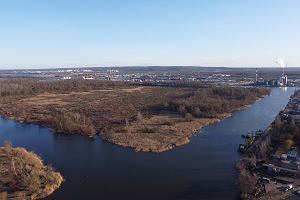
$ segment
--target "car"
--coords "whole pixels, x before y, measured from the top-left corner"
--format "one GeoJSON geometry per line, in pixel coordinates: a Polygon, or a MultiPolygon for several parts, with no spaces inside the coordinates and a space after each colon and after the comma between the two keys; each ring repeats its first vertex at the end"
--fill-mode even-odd
{"type": "Polygon", "coordinates": [[[292,184],[288,184],[285,188],[285,191],[292,190],[293,189],[293,185],[292,184]]]}

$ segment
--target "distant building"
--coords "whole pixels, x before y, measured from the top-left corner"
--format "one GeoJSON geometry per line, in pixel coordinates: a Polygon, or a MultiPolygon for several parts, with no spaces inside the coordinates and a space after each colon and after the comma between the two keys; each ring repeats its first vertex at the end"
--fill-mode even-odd
{"type": "Polygon", "coordinates": [[[279,78],[278,82],[278,86],[285,87],[288,85],[288,79],[286,74],[285,76],[284,72],[280,78],[279,78]]]}
{"type": "Polygon", "coordinates": [[[112,73],[118,73],[120,71],[116,69],[108,69],[107,72],[112,73]]]}
{"type": "Polygon", "coordinates": [[[83,76],[83,79],[86,80],[93,80],[95,78],[91,76],[83,76]]]}
{"type": "Polygon", "coordinates": [[[298,153],[296,152],[298,151],[292,150],[287,152],[287,157],[292,158],[297,158],[298,153]]]}

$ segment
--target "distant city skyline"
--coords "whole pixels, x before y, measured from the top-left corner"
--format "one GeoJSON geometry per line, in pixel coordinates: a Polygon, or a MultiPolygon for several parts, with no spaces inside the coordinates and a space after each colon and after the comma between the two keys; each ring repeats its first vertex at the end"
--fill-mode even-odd
{"type": "Polygon", "coordinates": [[[246,1],[230,0],[226,1],[218,0],[113,0],[88,0],[84,1],[74,0],[12,0],[8,1],[0,0],[1,4],[0,11],[0,69],[27,69],[50,68],[119,66],[184,66],[249,67],[277,67],[275,62],[279,58],[286,59],[288,67],[300,67],[300,58],[298,54],[300,50],[300,37],[299,14],[300,0],[258,0],[246,1]]]}

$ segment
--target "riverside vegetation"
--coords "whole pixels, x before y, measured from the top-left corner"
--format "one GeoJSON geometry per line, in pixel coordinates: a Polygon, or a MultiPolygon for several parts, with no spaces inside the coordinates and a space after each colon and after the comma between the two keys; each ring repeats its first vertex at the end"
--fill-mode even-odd
{"type": "Polygon", "coordinates": [[[24,148],[13,148],[10,142],[5,141],[3,147],[0,147],[0,199],[38,199],[43,198],[49,195],[55,191],[62,184],[63,178],[60,173],[54,171],[52,167],[44,165],[42,159],[34,153],[26,151],[24,148]]]}
{"type": "Polygon", "coordinates": [[[151,152],[162,152],[187,143],[196,131],[209,124],[223,119],[235,111],[252,103],[263,96],[269,94],[269,90],[254,88],[220,87],[205,85],[199,83],[195,84],[183,83],[172,84],[163,86],[151,85],[137,85],[121,82],[90,80],[47,81],[31,79],[17,79],[13,80],[2,80],[0,84],[0,113],[8,118],[23,122],[37,123],[54,129],[57,133],[74,134],[99,135],[106,140],[119,145],[133,148],[137,151],[151,152]]]}

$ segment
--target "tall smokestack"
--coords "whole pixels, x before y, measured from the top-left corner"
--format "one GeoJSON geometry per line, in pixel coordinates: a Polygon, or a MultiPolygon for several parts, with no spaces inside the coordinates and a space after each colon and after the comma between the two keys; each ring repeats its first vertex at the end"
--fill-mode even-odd
{"type": "Polygon", "coordinates": [[[282,86],[286,86],[288,85],[287,80],[287,75],[285,75],[285,69],[287,66],[287,65],[284,59],[280,58],[282,59],[278,59],[276,62],[282,69],[282,74],[280,78],[280,85],[282,86]]]}
{"type": "Polygon", "coordinates": [[[256,68],[256,80],[255,78],[257,84],[258,80],[258,68],[256,68]]]}

